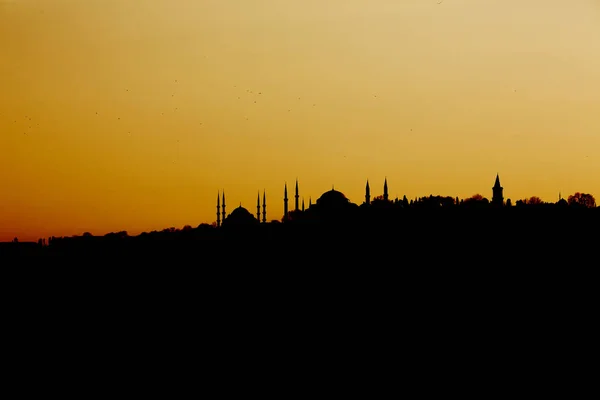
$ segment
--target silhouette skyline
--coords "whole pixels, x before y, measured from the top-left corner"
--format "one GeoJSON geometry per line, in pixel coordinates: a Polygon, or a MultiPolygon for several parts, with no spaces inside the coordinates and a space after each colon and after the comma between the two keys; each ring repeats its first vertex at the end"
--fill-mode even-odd
{"type": "Polygon", "coordinates": [[[143,7],[133,7],[127,2],[18,0],[0,5],[0,71],[0,150],[0,241],[35,241],[40,238],[126,231],[131,235],[216,221],[214,195],[225,190],[227,216],[241,204],[256,218],[257,191],[267,197],[267,222],[283,216],[282,185],[288,182],[288,211],[308,209],[333,186],[358,205],[363,201],[367,178],[371,186],[371,200],[381,195],[381,183],[387,176],[389,200],[436,195],[466,199],[478,193],[492,201],[489,178],[501,173],[505,199],[556,202],[560,191],[565,199],[577,192],[600,194],[599,120],[596,116],[600,97],[600,61],[598,7],[594,2],[565,1],[491,2],[467,0],[335,1],[328,7],[314,0],[304,2],[227,0],[222,2],[146,0],[143,7]],[[295,198],[296,178],[301,193],[295,198]]]}
{"type": "MultiPolygon", "coordinates": [[[[184,234],[189,238],[208,237],[226,239],[245,239],[253,241],[264,231],[257,230],[260,225],[289,225],[292,232],[300,232],[320,238],[324,230],[357,235],[351,240],[372,240],[364,237],[367,227],[384,227],[405,228],[415,223],[415,216],[422,218],[432,227],[440,227],[450,222],[454,229],[461,230],[480,219],[491,219],[499,224],[509,224],[502,228],[514,230],[520,224],[529,224],[532,217],[543,226],[550,223],[557,229],[579,223],[592,224],[600,218],[600,210],[593,195],[579,192],[569,195],[566,201],[559,192],[556,203],[543,202],[538,196],[517,200],[514,204],[510,198],[504,201],[504,189],[500,180],[500,175],[496,174],[492,192],[491,201],[480,193],[465,199],[450,196],[430,195],[408,200],[406,196],[389,199],[388,177],[384,178],[381,195],[371,196],[371,185],[367,179],[365,187],[364,200],[361,204],[354,203],[332,185],[332,189],[321,194],[313,205],[311,195],[308,208],[300,207],[300,188],[297,178],[294,191],[295,207],[291,211],[288,206],[287,183],[284,183],[282,203],[283,213],[279,218],[268,219],[267,195],[264,189],[261,203],[260,190],[257,195],[255,216],[240,202],[238,207],[228,213],[225,190],[218,192],[216,200],[216,221],[211,223],[203,222],[195,228],[188,224],[181,229],[173,227],[131,236],[126,231],[112,232],[99,236],[84,231],[83,235],[55,236],[37,239],[37,249],[31,247],[35,242],[20,242],[17,236],[10,243],[13,248],[34,250],[54,245],[51,250],[58,248],[69,249],[68,244],[79,238],[116,238],[122,241],[132,237],[144,238],[150,235],[159,239],[165,234],[177,242],[179,235],[184,234]],[[205,236],[209,230],[224,230],[224,236],[215,233],[205,236]],[[585,210],[590,210],[592,214],[581,214],[585,210]],[[497,220],[499,215],[507,220],[497,220]],[[540,217],[544,216],[543,224],[540,217]]],[[[419,222],[414,228],[422,229],[419,222]]],[[[198,246],[207,245],[199,241],[198,246]]]]}

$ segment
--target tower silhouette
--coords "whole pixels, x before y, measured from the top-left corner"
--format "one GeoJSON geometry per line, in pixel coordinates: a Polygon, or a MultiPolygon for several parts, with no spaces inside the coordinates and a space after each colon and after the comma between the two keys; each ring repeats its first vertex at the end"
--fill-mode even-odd
{"type": "Polygon", "coordinates": [[[222,221],[224,222],[226,218],[226,211],[225,194],[223,190],[222,197],[222,221]]]}
{"type": "Polygon", "coordinates": [[[365,202],[368,206],[370,203],[370,191],[369,182],[367,178],[366,187],[365,202]]]}
{"type": "Polygon", "coordinates": [[[260,209],[261,211],[260,204],[260,194],[258,191],[257,196],[257,209],[256,218],[259,222],[260,220],[260,209]]]}
{"type": "Polygon", "coordinates": [[[288,213],[288,204],[287,187],[287,183],[285,183],[284,190],[284,217],[287,217],[288,213]]]}
{"type": "Polygon", "coordinates": [[[387,178],[386,176],[384,183],[384,188],[383,199],[384,201],[388,201],[389,197],[388,192],[387,178]]]}
{"type": "Polygon", "coordinates": [[[217,198],[217,207],[216,205],[217,211],[217,222],[216,220],[217,227],[219,227],[221,222],[220,217],[221,217],[220,208],[220,194],[218,191],[217,198]]]}
{"type": "Polygon", "coordinates": [[[295,192],[295,211],[298,211],[299,209],[299,194],[298,183],[298,179],[296,179],[295,192]]]}
{"type": "Polygon", "coordinates": [[[503,194],[503,188],[500,183],[499,174],[497,174],[494,187],[492,188],[493,192],[492,202],[491,203],[497,206],[502,206],[504,201],[503,194]]]}
{"type": "Polygon", "coordinates": [[[304,198],[302,198],[302,210],[304,213],[305,209],[305,205],[304,198]]]}
{"type": "Polygon", "coordinates": [[[266,191],[263,191],[263,217],[262,222],[265,223],[266,223],[266,191]]]}

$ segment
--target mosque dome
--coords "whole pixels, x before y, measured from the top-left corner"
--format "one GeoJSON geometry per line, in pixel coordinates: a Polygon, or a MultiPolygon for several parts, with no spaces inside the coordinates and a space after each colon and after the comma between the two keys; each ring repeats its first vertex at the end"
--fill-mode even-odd
{"type": "Polygon", "coordinates": [[[327,192],[326,192],[317,200],[316,205],[323,206],[328,208],[333,207],[342,207],[347,206],[350,202],[348,198],[341,192],[340,192],[333,189],[327,192]]]}
{"type": "Polygon", "coordinates": [[[246,209],[240,205],[240,206],[233,210],[228,217],[224,220],[223,225],[235,225],[237,226],[242,225],[249,225],[258,223],[255,217],[246,209]]]}

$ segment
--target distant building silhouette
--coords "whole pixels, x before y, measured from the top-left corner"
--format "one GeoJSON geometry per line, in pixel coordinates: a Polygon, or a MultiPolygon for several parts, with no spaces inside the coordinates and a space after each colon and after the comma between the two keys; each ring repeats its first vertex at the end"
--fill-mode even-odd
{"type": "Polygon", "coordinates": [[[266,217],[267,213],[266,208],[266,191],[263,191],[263,217],[262,222],[265,223],[266,223],[266,217]]]}
{"type": "Polygon", "coordinates": [[[288,204],[287,187],[287,183],[285,183],[284,188],[284,217],[285,219],[288,215],[288,204]]]}
{"type": "Polygon", "coordinates": [[[260,194],[258,191],[257,198],[257,209],[256,218],[259,222],[260,220],[261,211],[260,200],[260,194]]]}
{"type": "MultiPolygon", "coordinates": [[[[385,176],[383,187],[383,194],[371,199],[370,180],[366,179],[364,203],[360,206],[351,202],[342,192],[336,190],[333,184],[331,190],[324,193],[317,199],[316,203],[312,204],[312,196],[309,196],[308,208],[305,207],[305,201],[303,196],[300,207],[299,182],[297,178],[295,184],[295,202],[293,211],[289,209],[289,201],[287,189],[287,181],[284,185],[283,212],[282,221],[306,221],[315,217],[319,219],[326,218],[328,213],[339,216],[350,210],[362,209],[374,207],[379,214],[383,210],[391,210],[396,206],[406,209],[414,205],[420,207],[425,203],[429,207],[435,202],[440,206],[448,207],[449,204],[458,206],[464,203],[457,198],[436,196],[431,196],[410,201],[404,195],[402,201],[397,198],[393,201],[390,200],[388,182],[385,176]]],[[[496,206],[504,206],[503,188],[500,183],[499,173],[497,174],[493,190],[493,196],[491,202],[479,195],[475,196],[467,201],[475,200],[496,206]]],[[[260,191],[257,191],[256,215],[250,214],[254,221],[260,223],[267,223],[266,191],[263,191],[262,206],[260,199],[260,191]]],[[[224,190],[217,197],[217,227],[224,225],[229,218],[226,213],[225,195],[224,190]]],[[[241,206],[234,210],[236,215],[227,225],[239,225],[240,221],[249,221],[246,214],[247,210],[241,206]]]]}
{"type": "Polygon", "coordinates": [[[497,174],[497,175],[494,187],[492,188],[493,192],[492,202],[491,203],[496,206],[502,206],[504,203],[503,191],[503,187],[501,187],[499,176],[499,174],[497,174]]]}
{"type": "Polygon", "coordinates": [[[219,227],[221,223],[221,218],[220,220],[221,215],[220,208],[220,194],[218,191],[217,198],[217,207],[216,205],[217,211],[217,222],[216,220],[217,227],[219,227]]]}
{"type": "Polygon", "coordinates": [[[383,199],[384,201],[388,201],[389,197],[388,192],[387,178],[386,176],[384,183],[384,188],[383,199]]]}
{"type": "Polygon", "coordinates": [[[298,211],[299,209],[299,192],[298,183],[298,179],[296,179],[295,192],[295,211],[298,211]]]}

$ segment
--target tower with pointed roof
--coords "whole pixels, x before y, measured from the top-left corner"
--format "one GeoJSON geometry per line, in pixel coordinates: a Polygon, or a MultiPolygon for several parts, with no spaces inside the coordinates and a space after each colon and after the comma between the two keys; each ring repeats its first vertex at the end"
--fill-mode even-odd
{"type": "Polygon", "coordinates": [[[502,206],[504,203],[503,192],[503,188],[500,183],[499,174],[497,174],[494,187],[492,188],[493,192],[492,202],[491,203],[496,206],[502,206]]]}
{"type": "Polygon", "coordinates": [[[388,201],[389,199],[388,188],[387,181],[387,177],[386,177],[384,182],[384,186],[383,199],[384,201],[388,201]]]}
{"type": "Polygon", "coordinates": [[[257,221],[260,221],[260,209],[261,211],[260,204],[260,194],[258,191],[257,196],[257,210],[256,217],[257,221]]]}
{"type": "Polygon", "coordinates": [[[370,188],[368,178],[366,184],[365,200],[365,204],[369,205],[370,203],[370,188]]]}
{"type": "Polygon", "coordinates": [[[222,221],[224,222],[226,218],[226,211],[225,194],[223,190],[222,197],[222,221]]]}
{"type": "Polygon", "coordinates": [[[288,216],[288,204],[287,187],[287,183],[285,183],[284,188],[284,218],[288,216]]]}
{"type": "Polygon", "coordinates": [[[267,214],[266,207],[266,191],[263,191],[263,205],[262,222],[265,223],[266,223],[266,212],[267,214]]]}
{"type": "Polygon", "coordinates": [[[298,183],[298,179],[296,179],[295,192],[295,211],[298,211],[299,209],[299,192],[298,183]]]}
{"type": "Polygon", "coordinates": [[[216,204],[217,212],[217,218],[216,223],[218,228],[220,225],[221,221],[220,216],[221,218],[220,205],[220,194],[218,191],[217,198],[217,206],[216,204]]]}

